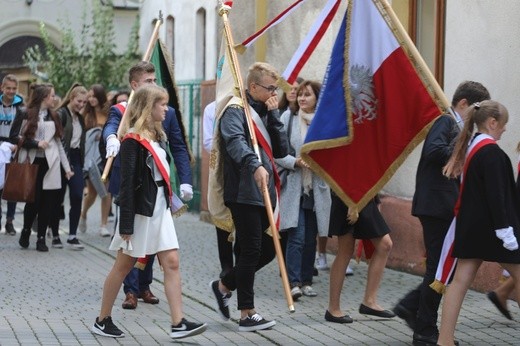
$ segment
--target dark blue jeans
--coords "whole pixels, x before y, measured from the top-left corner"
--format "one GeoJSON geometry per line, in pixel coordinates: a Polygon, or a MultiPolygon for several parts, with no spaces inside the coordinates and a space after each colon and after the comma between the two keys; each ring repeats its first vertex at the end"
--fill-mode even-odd
{"type": "Polygon", "coordinates": [[[51,228],[54,236],[58,236],[60,217],[60,208],[63,204],[67,185],[69,186],[69,199],[70,203],[69,218],[69,235],[76,235],[81,211],[83,194],[83,190],[85,186],[85,183],[82,170],[81,155],[79,149],[71,149],[69,153],[69,163],[74,174],[68,182],[62,169],[61,171],[62,175],[62,187],[60,191],[59,199],[55,208],[54,208],[50,223],[51,228]]]}
{"type": "MultiPolygon", "coordinates": [[[[6,221],[8,222],[12,222],[14,219],[16,208],[16,206],[17,202],[13,202],[7,201],[7,206],[6,221]]],[[[1,219],[2,213],[1,202],[0,205],[0,221],[1,219]]],[[[0,197],[1,195],[4,189],[0,190],[0,197]]]]}
{"type": "Polygon", "coordinates": [[[291,287],[307,285],[312,285],[314,263],[316,247],[317,225],[316,215],[313,210],[300,208],[298,226],[287,230],[286,264],[289,282],[291,287]]]}
{"type": "Polygon", "coordinates": [[[137,268],[133,268],[125,278],[123,287],[125,294],[131,292],[137,296],[142,292],[149,290],[149,287],[152,282],[153,278],[153,266],[155,255],[148,257],[148,261],[143,271],[137,268]]]}

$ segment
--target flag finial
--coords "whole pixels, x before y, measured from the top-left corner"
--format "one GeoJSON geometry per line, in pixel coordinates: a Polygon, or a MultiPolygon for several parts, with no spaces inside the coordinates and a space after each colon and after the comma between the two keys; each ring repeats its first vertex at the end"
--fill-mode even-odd
{"type": "Polygon", "coordinates": [[[224,1],[220,0],[219,2],[220,6],[219,11],[219,15],[222,16],[225,14],[227,15],[231,9],[233,4],[233,1],[224,1]]]}

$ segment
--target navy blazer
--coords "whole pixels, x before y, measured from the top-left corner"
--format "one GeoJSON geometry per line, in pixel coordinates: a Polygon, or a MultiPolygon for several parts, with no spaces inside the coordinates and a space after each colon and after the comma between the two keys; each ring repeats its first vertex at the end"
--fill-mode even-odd
{"type": "MultiPolygon", "coordinates": [[[[188,184],[192,185],[192,175],[188,150],[185,142],[176,116],[175,111],[172,107],[168,107],[165,119],[162,124],[168,139],[170,150],[172,154],[179,178],[180,184],[188,184]]],[[[103,138],[106,144],[108,136],[112,134],[116,135],[122,115],[117,106],[111,106],[107,121],[103,129],[103,138]]],[[[114,161],[110,178],[109,188],[109,192],[115,195],[119,195],[120,179],[120,160],[118,154],[114,161]]]]}
{"type": "Polygon", "coordinates": [[[452,153],[456,137],[460,131],[454,119],[449,115],[441,115],[434,123],[429,131],[424,143],[416,175],[416,188],[412,204],[412,215],[417,216],[429,216],[451,221],[454,215],[454,208],[459,192],[459,183],[458,179],[449,179],[442,174],[442,170],[452,153]]]}

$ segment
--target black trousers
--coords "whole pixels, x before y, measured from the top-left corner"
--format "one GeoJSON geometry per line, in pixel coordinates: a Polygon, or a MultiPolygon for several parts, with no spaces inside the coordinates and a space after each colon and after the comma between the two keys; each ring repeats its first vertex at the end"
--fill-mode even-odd
{"type": "Polygon", "coordinates": [[[37,226],[38,227],[37,234],[38,238],[44,238],[48,227],[50,223],[50,218],[53,213],[54,208],[60,207],[56,205],[56,203],[59,197],[60,189],[50,190],[43,190],[43,179],[49,168],[45,158],[36,157],[33,163],[38,165],[38,172],[36,182],[35,195],[35,199],[34,203],[26,203],[24,209],[24,217],[23,228],[26,230],[30,230],[35,219],[38,217],[37,226]]]}
{"type": "Polygon", "coordinates": [[[228,236],[229,238],[230,233],[217,227],[216,228],[217,242],[219,259],[221,267],[222,274],[224,274],[231,270],[234,266],[233,262],[233,243],[228,241],[228,236]]]}
{"type": "Polygon", "coordinates": [[[423,230],[423,234],[426,251],[426,270],[421,284],[415,289],[409,292],[399,303],[409,310],[416,313],[416,317],[415,332],[422,335],[428,336],[438,332],[437,324],[438,314],[438,310],[442,296],[428,286],[435,280],[435,275],[440,258],[443,242],[452,220],[449,221],[433,217],[423,216],[419,217],[423,230]]]}
{"type": "Polygon", "coordinates": [[[254,309],[254,285],[255,273],[264,266],[272,261],[275,256],[274,244],[271,236],[267,235],[264,231],[268,228],[269,224],[265,207],[234,203],[228,206],[231,212],[236,231],[236,239],[235,246],[236,264],[222,279],[222,283],[230,290],[237,290],[238,310],[254,309]]]}

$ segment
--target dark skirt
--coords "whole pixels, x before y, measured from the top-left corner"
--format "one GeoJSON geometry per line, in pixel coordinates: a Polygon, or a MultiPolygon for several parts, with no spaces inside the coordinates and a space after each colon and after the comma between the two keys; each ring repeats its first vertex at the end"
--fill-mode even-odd
{"type": "Polygon", "coordinates": [[[331,193],[332,201],[329,228],[329,237],[336,236],[341,236],[352,232],[354,239],[370,239],[382,237],[390,232],[389,228],[378,209],[377,204],[373,198],[360,212],[357,222],[353,224],[349,224],[347,218],[348,208],[343,202],[335,193],[331,193]]]}

